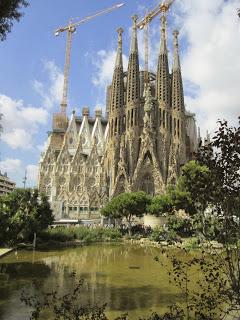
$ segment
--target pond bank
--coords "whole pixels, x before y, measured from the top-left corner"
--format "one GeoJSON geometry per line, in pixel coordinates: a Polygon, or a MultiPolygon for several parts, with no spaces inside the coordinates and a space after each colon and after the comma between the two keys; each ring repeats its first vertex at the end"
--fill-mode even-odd
{"type": "Polygon", "coordinates": [[[17,248],[0,248],[0,259],[10,253],[16,249],[17,248]]]}

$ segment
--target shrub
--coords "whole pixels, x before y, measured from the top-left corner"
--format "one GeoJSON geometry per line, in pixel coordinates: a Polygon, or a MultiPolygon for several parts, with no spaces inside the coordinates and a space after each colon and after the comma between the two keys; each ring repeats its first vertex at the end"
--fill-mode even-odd
{"type": "Polygon", "coordinates": [[[184,237],[185,236],[191,236],[193,233],[193,229],[191,220],[187,219],[180,218],[176,217],[173,217],[169,219],[167,225],[169,230],[171,230],[177,233],[177,235],[184,237]]]}
{"type": "Polygon", "coordinates": [[[197,238],[192,238],[190,239],[184,243],[184,248],[188,250],[193,249],[198,249],[200,244],[200,240],[197,238]]]}
{"type": "Polygon", "coordinates": [[[150,236],[150,240],[158,242],[165,241],[166,241],[170,244],[172,244],[175,242],[181,242],[181,238],[172,230],[168,230],[168,231],[163,229],[163,227],[157,227],[155,228],[154,228],[150,236]]]}
{"type": "Polygon", "coordinates": [[[106,228],[100,227],[92,229],[82,226],[78,227],[69,227],[71,228],[63,227],[56,228],[54,229],[50,229],[39,234],[39,238],[44,241],[50,241],[50,240],[63,242],[68,241],[72,241],[75,239],[86,242],[87,243],[103,241],[115,241],[121,239],[121,234],[119,230],[115,228],[106,228]]]}

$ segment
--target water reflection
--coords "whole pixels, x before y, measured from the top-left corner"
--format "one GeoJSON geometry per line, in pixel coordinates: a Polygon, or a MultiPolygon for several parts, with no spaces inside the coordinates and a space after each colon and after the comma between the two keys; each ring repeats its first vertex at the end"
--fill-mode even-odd
{"type": "MultiPolygon", "coordinates": [[[[40,291],[50,291],[57,286],[62,294],[72,289],[75,280],[69,276],[75,271],[77,279],[82,278],[85,280],[80,297],[81,303],[100,304],[107,302],[110,314],[129,312],[132,316],[140,312],[145,313],[151,309],[158,311],[165,309],[168,305],[181,300],[181,295],[177,292],[175,288],[170,287],[168,282],[167,269],[154,261],[154,257],[159,254],[158,249],[119,245],[95,245],[87,247],[55,251],[43,252],[38,251],[34,252],[20,251],[16,257],[14,253],[0,260],[0,319],[27,319],[29,313],[19,300],[19,293],[21,288],[26,287],[34,293],[40,291]],[[140,268],[129,268],[132,266],[137,266],[140,268]]],[[[167,257],[161,256],[162,261],[167,257]]]]}

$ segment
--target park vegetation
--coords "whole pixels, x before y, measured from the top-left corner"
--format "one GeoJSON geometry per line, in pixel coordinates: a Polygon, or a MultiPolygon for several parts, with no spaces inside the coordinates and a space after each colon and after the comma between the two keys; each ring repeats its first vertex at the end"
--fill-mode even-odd
{"type": "Polygon", "coordinates": [[[53,221],[53,216],[47,196],[41,194],[35,189],[17,189],[10,194],[0,198],[0,245],[15,245],[27,241],[32,241],[34,233],[37,233],[47,228],[53,221]]]}

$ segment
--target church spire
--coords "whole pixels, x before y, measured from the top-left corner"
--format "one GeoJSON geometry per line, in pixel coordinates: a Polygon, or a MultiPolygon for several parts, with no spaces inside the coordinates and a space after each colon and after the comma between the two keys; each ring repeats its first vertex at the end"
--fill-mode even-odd
{"type": "Polygon", "coordinates": [[[123,70],[122,47],[122,38],[123,30],[124,29],[120,28],[117,30],[118,34],[118,46],[116,60],[111,88],[110,110],[109,115],[110,137],[118,135],[122,133],[122,127],[123,123],[122,121],[122,117],[124,102],[124,77],[123,70]]]}
{"type": "Polygon", "coordinates": [[[174,50],[173,67],[173,71],[176,71],[181,69],[180,65],[179,52],[179,47],[178,38],[179,32],[178,30],[174,30],[173,34],[174,38],[174,50]]]}
{"type": "Polygon", "coordinates": [[[137,32],[137,21],[138,17],[139,16],[135,15],[132,18],[133,22],[132,31],[131,48],[130,53],[138,53],[138,49],[137,32]]]}
{"type": "Polygon", "coordinates": [[[123,30],[124,29],[120,28],[117,30],[118,34],[118,45],[116,61],[113,76],[111,92],[111,112],[115,109],[122,108],[124,103],[124,87],[123,70],[122,49],[122,38],[123,30]]]}
{"type": "Polygon", "coordinates": [[[178,37],[179,33],[176,29],[173,33],[174,39],[174,54],[173,61],[172,82],[172,106],[174,110],[183,111],[184,111],[184,103],[183,86],[182,79],[180,61],[179,54],[179,50],[178,37]]]}
{"type": "Polygon", "coordinates": [[[139,60],[138,51],[137,30],[137,21],[138,17],[136,15],[132,17],[133,20],[132,35],[130,53],[129,61],[128,65],[127,86],[127,103],[129,103],[138,100],[140,97],[140,89],[139,68],[139,60]]]}
{"type": "Polygon", "coordinates": [[[122,38],[123,30],[124,29],[120,28],[118,30],[117,28],[118,36],[118,44],[117,55],[116,59],[115,68],[121,68],[123,67],[122,54],[122,38]]]}
{"type": "Polygon", "coordinates": [[[160,51],[160,55],[162,54],[166,54],[166,56],[168,52],[167,49],[167,42],[166,38],[167,26],[166,16],[162,16],[161,19],[161,40],[160,51]]]}
{"type": "Polygon", "coordinates": [[[157,81],[157,97],[159,101],[165,104],[165,107],[168,107],[170,104],[170,81],[169,72],[168,57],[167,42],[166,37],[167,25],[166,16],[162,16],[161,19],[161,40],[159,56],[158,60],[157,81]]]}

